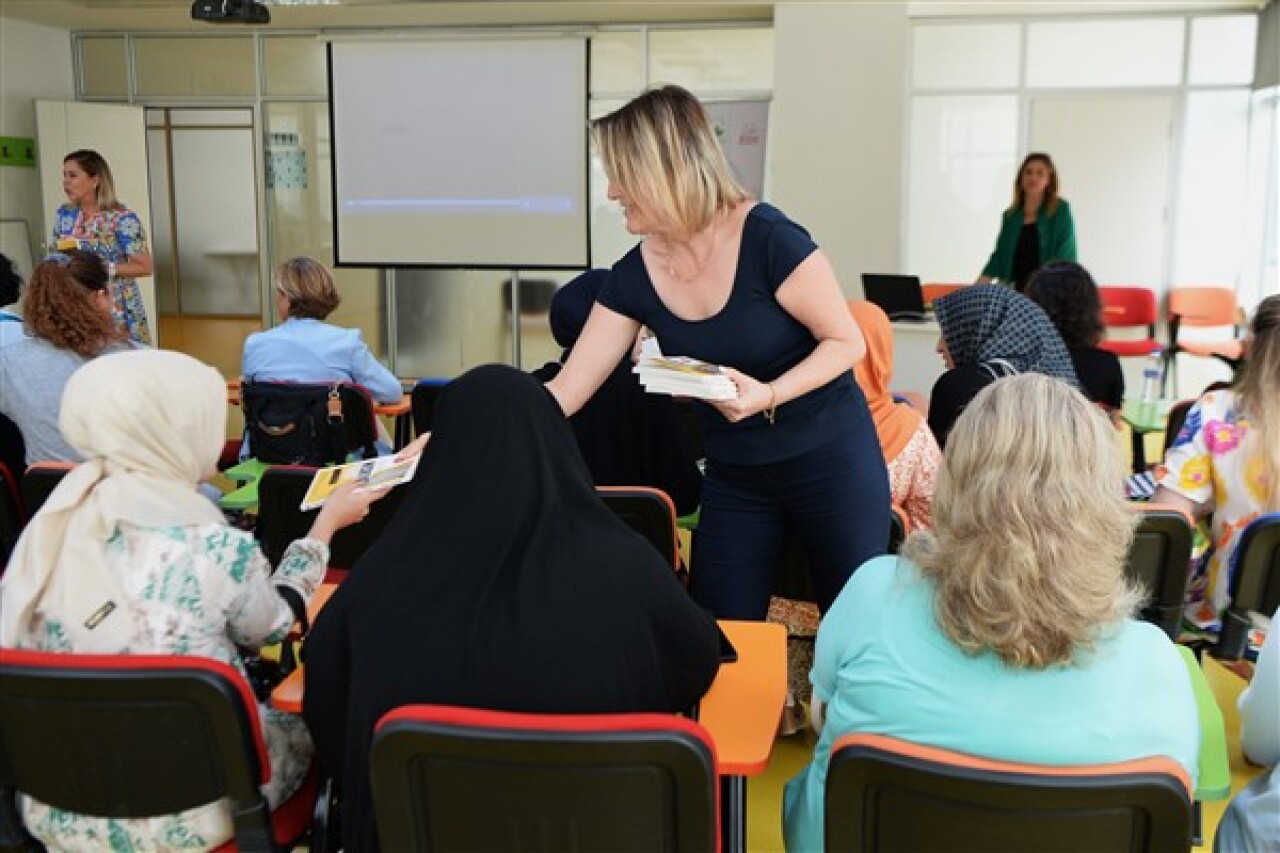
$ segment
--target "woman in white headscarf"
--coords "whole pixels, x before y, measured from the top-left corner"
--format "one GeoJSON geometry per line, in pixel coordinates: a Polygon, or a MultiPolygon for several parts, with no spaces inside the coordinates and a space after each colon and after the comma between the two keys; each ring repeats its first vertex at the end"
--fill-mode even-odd
{"type": "MultiPolygon", "coordinates": [[[[329,498],[307,537],[291,544],[275,573],[248,533],[229,527],[215,506],[195,490],[200,479],[214,470],[225,432],[225,385],[218,372],[190,357],[173,352],[145,350],[100,357],[75,372],[67,384],[59,417],[62,435],[86,460],[66,476],[23,532],[0,587],[0,646],[74,653],[115,654],[186,654],[216,659],[244,671],[236,647],[265,645],[282,641],[295,618],[273,585],[290,586],[307,601],[320,584],[329,556],[328,542],[335,531],[363,517],[377,493],[346,489],[329,498]]],[[[27,829],[51,849],[89,849],[109,838],[127,840],[129,849],[212,849],[232,837],[232,826],[226,802],[156,818],[117,820],[70,814],[23,796],[21,806],[27,829]]],[[[263,792],[273,807],[297,790],[310,762],[311,743],[301,719],[263,706],[259,711],[273,773],[263,792]]]]}

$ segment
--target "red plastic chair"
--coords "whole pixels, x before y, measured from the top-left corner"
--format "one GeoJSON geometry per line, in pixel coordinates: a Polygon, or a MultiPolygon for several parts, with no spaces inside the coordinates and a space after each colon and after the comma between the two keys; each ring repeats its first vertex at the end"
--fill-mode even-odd
{"type": "Polygon", "coordinates": [[[855,734],[838,739],[831,754],[825,793],[825,850],[830,851],[881,851],[929,850],[968,851],[1073,850],[1159,853],[1190,850],[1192,821],[1191,782],[1183,768],[1170,758],[1154,757],[1100,765],[1048,766],[992,760],[879,735],[855,734]]]}
{"type": "Polygon", "coordinates": [[[28,518],[35,515],[66,474],[74,468],[76,463],[60,461],[42,461],[31,464],[23,475],[21,485],[21,494],[28,518]]]}
{"type": "Polygon", "coordinates": [[[318,775],[312,773],[299,792],[271,812],[259,786],[270,780],[271,769],[259,722],[257,701],[239,672],[222,662],[191,656],[143,655],[81,655],[4,649],[0,657],[0,849],[30,841],[17,813],[15,794],[19,790],[44,803],[74,813],[125,819],[171,814],[229,797],[235,838],[216,850],[288,851],[310,829],[318,775]]]}
{"type": "Polygon", "coordinates": [[[1102,306],[1104,326],[1108,328],[1122,328],[1147,327],[1147,337],[1139,339],[1104,340],[1099,344],[1100,348],[1122,357],[1143,356],[1162,351],[1163,347],[1155,337],[1158,318],[1158,309],[1154,292],[1144,287],[1107,285],[1098,288],[1102,306]]]}
{"type": "Polygon", "coordinates": [[[970,285],[966,283],[930,283],[922,285],[922,292],[923,300],[926,305],[930,305],[938,299],[970,285]]]}
{"type": "Polygon", "coordinates": [[[370,764],[378,836],[383,850],[497,850],[518,848],[524,851],[599,850],[622,851],[711,851],[720,849],[719,786],[716,775],[716,752],[709,733],[697,722],[669,714],[559,715],[502,712],[420,704],[395,709],[380,719],[374,734],[370,764]]]}

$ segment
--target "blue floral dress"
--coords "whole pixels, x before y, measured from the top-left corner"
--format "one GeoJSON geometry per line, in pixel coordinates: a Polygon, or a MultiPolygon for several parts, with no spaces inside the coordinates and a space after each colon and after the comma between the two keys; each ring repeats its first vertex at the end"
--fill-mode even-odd
{"type": "MultiPolygon", "coordinates": [[[[315,539],[297,540],[287,549],[275,574],[250,533],[216,523],[165,528],[119,525],[106,547],[107,560],[136,607],[134,636],[126,653],[194,655],[222,661],[245,673],[236,645],[257,646],[282,642],[295,619],[273,585],[290,585],[309,601],[322,580],[329,557],[329,548],[315,539]]],[[[136,819],[110,819],[70,813],[22,796],[19,803],[26,828],[51,850],[138,853],[145,851],[200,851],[212,849],[233,837],[229,803],[217,802],[173,815],[136,819]]],[[[272,773],[262,791],[273,809],[298,789],[309,767],[313,748],[302,718],[262,704],[259,713],[272,773]]],[[[41,609],[37,611],[18,645],[22,648],[72,653],[60,614],[41,609]]]]}
{"type": "MultiPolygon", "coordinates": [[[[94,252],[105,261],[119,264],[127,261],[129,257],[147,252],[147,243],[142,223],[136,213],[122,206],[112,209],[104,209],[89,215],[83,215],[79,207],[64,203],[56,212],[50,249],[71,248],[66,241],[76,241],[76,248],[94,252]]],[[[151,338],[144,305],[136,279],[117,276],[112,284],[113,312],[118,322],[134,341],[150,345],[151,338]]]]}

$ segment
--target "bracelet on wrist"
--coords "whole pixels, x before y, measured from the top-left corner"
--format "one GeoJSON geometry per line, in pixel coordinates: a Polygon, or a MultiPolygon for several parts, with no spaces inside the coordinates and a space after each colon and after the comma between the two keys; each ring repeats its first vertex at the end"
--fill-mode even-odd
{"type": "Polygon", "coordinates": [[[776,398],[776,392],[772,383],[767,383],[770,395],[769,405],[763,411],[764,416],[770,425],[776,424],[776,411],[777,407],[776,398]]]}

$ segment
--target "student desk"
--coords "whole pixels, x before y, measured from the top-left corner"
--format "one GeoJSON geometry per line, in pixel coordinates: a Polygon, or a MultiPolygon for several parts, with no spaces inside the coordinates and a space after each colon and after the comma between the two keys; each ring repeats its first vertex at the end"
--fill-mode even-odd
{"type": "MultiPolygon", "coordinates": [[[[722,834],[724,850],[736,853],[746,850],[746,777],[762,773],[766,768],[775,740],[787,689],[785,628],[777,623],[721,621],[720,625],[738,652],[738,662],[722,664],[713,684],[700,703],[699,722],[709,731],[716,746],[718,772],[722,779],[722,834]]],[[[271,703],[277,709],[293,713],[301,713],[304,693],[303,667],[299,667],[272,692],[271,703]]],[[[313,619],[336,586],[325,584],[317,593],[307,610],[313,619]]]]}
{"type": "Polygon", "coordinates": [[[1138,399],[1127,399],[1123,401],[1122,414],[1123,420],[1130,426],[1132,441],[1133,469],[1135,474],[1146,470],[1145,437],[1148,433],[1163,431],[1167,423],[1169,412],[1176,400],[1158,400],[1148,404],[1138,399]]]}

